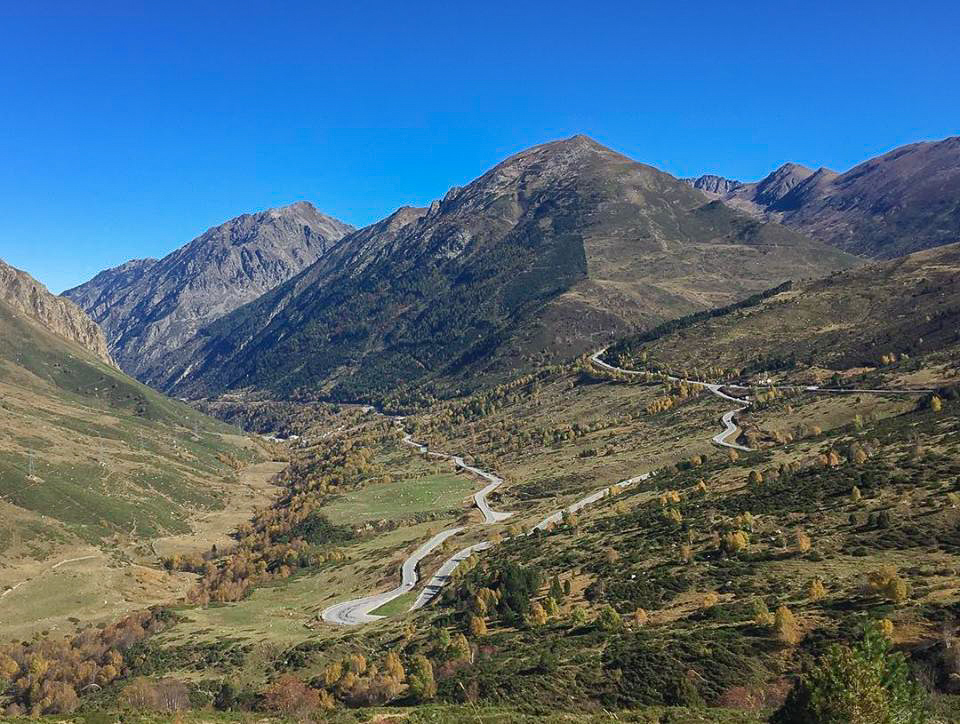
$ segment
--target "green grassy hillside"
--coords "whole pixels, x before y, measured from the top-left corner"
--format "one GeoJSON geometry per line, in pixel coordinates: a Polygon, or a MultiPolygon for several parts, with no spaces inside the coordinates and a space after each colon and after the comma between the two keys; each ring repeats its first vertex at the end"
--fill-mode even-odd
{"type": "Polygon", "coordinates": [[[189,520],[199,512],[223,506],[224,488],[235,475],[235,465],[251,457],[235,430],[150,389],[95,358],[92,354],[0,304],[0,484],[2,528],[0,555],[43,557],[56,546],[78,540],[97,545],[113,534],[143,538],[189,530],[189,520]]]}
{"type": "Polygon", "coordinates": [[[822,382],[835,372],[843,376],[873,371],[874,385],[899,381],[921,387],[952,376],[960,362],[960,244],[951,244],[897,259],[836,273],[821,279],[793,284],[789,289],[725,311],[673,322],[649,333],[627,339],[609,348],[608,358],[621,360],[625,365],[690,371],[723,370],[727,379],[742,372],[756,379],[759,372],[810,383],[822,382]]]}

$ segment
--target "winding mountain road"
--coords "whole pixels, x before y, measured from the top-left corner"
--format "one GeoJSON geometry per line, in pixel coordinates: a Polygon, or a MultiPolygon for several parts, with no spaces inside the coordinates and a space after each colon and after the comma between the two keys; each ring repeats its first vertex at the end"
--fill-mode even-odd
{"type": "MultiPolygon", "coordinates": [[[[356,625],[379,620],[384,616],[371,615],[372,611],[399,596],[412,590],[418,581],[417,565],[446,540],[465,529],[460,527],[440,532],[418,548],[402,565],[402,581],[400,586],[390,591],[336,604],[323,611],[321,617],[326,622],[343,625],[356,625]]],[[[458,467],[490,482],[487,486],[474,494],[474,502],[484,517],[484,524],[493,524],[512,516],[513,512],[493,511],[486,498],[503,483],[503,479],[494,474],[467,464],[461,456],[429,451],[427,446],[412,439],[406,432],[401,442],[428,456],[451,460],[458,467]]],[[[737,397],[723,392],[723,387],[745,391],[751,388],[736,384],[707,383],[666,375],[667,380],[699,385],[718,397],[738,406],[724,413],[721,418],[724,429],[710,439],[718,446],[749,452],[753,449],[731,440],[739,429],[734,420],[735,416],[752,404],[749,397],[737,397]]],[[[489,549],[495,545],[490,541],[482,541],[462,549],[446,560],[428,581],[410,608],[416,610],[426,605],[448,584],[453,573],[462,562],[477,552],[489,549]]],[[[613,487],[623,488],[651,477],[654,473],[648,472],[619,482],[612,486],[603,488],[546,517],[534,526],[526,535],[545,530],[562,521],[564,513],[575,513],[609,495],[613,487]]],[[[817,386],[781,386],[788,388],[820,393],[909,394],[922,394],[935,391],[927,388],[873,389],[825,388],[817,386]]],[[[589,357],[591,363],[606,370],[630,376],[645,375],[645,371],[624,369],[610,364],[600,358],[608,349],[602,348],[589,357]]],[[[774,385],[757,385],[758,388],[767,389],[774,385]]],[[[397,425],[403,418],[396,418],[397,425]]]]}
{"type": "Polygon", "coordinates": [[[343,602],[330,606],[321,613],[321,618],[328,623],[344,625],[356,625],[380,620],[384,616],[372,615],[371,612],[413,589],[418,581],[417,565],[446,540],[464,529],[461,527],[441,531],[415,550],[401,565],[401,585],[389,591],[343,602]]]}
{"type": "MultiPolygon", "coordinates": [[[[421,608],[431,601],[449,581],[454,570],[473,553],[491,548],[494,544],[490,541],[484,541],[458,551],[442,565],[426,585],[412,606],[411,611],[421,608]]],[[[613,487],[624,488],[637,482],[645,480],[652,476],[652,471],[631,478],[620,481],[613,486],[603,488],[577,501],[563,509],[550,514],[533,527],[526,535],[532,535],[538,530],[545,531],[552,525],[562,522],[564,512],[575,513],[587,506],[600,500],[610,494],[613,487]]]]}
{"type": "Polygon", "coordinates": [[[431,601],[442,589],[448,583],[453,572],[461,563],[474,553],[491,548],[493,544],[490,540],[482,542],[469,546],[459,551],[445,561],[426,584],[411,607],[411,611],[421,608],[431,601]]]}
{"type": "MultiPolygon", "coordinates": [[[[752,404],[748,397],[740,398],[724,393],[721,388],[748,390],[752,388],[737,384],[728,384],[708,383],[666,375],[667,380],[699,385],[707,389],[713,394],[723,399],[736,403],[740,406],[723,414],[721,421],[724,426],[724,431],[712,437],[712,441],[719,446],[750,452],[751,448],[728,440],[738,429],[733,417],[752,404]]],[[[800,390],[817,393],[841,394],[923,394],[935,392],[934,388],[897,388],[875,389],[839,388],[827,388],[814,385],[803,386],[793,385],[754,385],[757,389],[770,389],[775,388],[800,390]]],[[[644,371],[631,370],[611,365],[600,358],[609,349],[605,346],[589,357],[590,361],[599,367],[614,372],[633,376],[648,374],[644,371]]]]}
{"type": "MultiPolygon", "coordinates": [[[[723,414],[721,418],[724,430],[711,438],[712,442],[719,446],[745,451],[751,451],[751,448],[728,440],[739,430],[734,421],[734,416],[751,405],[749,398],[739,398],[726,394],[722,390],[723,385],[712,383],[705,383],[694,380],[689,380],[673,376],[667,374],[667,380],[700,385],[716,396],[735,403],[740,406],[723,414]]],[[[590,361],[597,366],[610,371],[633,376],[648,374],[644,371],[630,370],[611,365],[600,358],[607,350],[606,346],[591,355],[590,361]]],[[[739,389],[747,389],[740,386],[735,386],[739,389]]]]}
{"type": "MultiPolygon", "coordinates": [[[[384,618],[371,612],[392,600],[412,590],[419,580],[418,567],[419,563],[450,537],[462,531],[463,526],[442,531],[415,550],[401,565],[401,584],[392,590],[332,605],[320,613],[323,621],[341,625],[355,625],[372,622],[384,618]]],[[[451,460],[455,465],[489,482],[487,486],[474,494],[473,500],[484,517],[484,524],[497,523],[511,516],[513,512],[495,511],[490,506],[486,498],[504,482],[501,478],[466,463],[462,456],[432,452],[424,444],[414,441],[409,433],[405,433],[402,442],[423,454],[438,458],[451,460]]],[[[490,547],[491,543],[486,541],[461,550],[445,562],[424,588],[413,607],[418,608],[430,600],[449,578],[450,573],[465,559],[475,551],[490,547]]]]}
{"type": "MultiPolygon", "coordinates": [[[[373,615],[372,611],[413,589],[418,581],[417,567],[421,561],[446,540],[465,529],[460,527],[442,531],[423,544],[402,563],[401,585],[389,591],[343,602],[330,606],[321,613],[321,619],[328,623],[343,625],[357,625],[381,620],[383,616],[373,615]]],[[[414,441],[410,434],[405,433],[402,442],[423,454],[453,461],[458,466],[490,482],[490,484],[474,495],[474,502],[484,515],[484,523],[489,524],[501,521],[514,514],[510,512],[493,511],[488,505],[486,497],[504,482],[502,478],[473,466],[467,465],[461,456],[432,452],[424,444],[414,441]]],[[[474,553],[489,549],[494,545],[492,541],[486,540],[466,547],[458,551],[444,562],[427,582],[410,608],[411,611],[421,608],[431,601],[449,581],[452,574],[457,567],[474,553]]],[[[610,494],[613,487],[623,488],[648,478],[653,474],[649,472],[619,482],[612,486],[605,487],[546,517],[529,531],[528,536],[561,521],[564,512],[574,513],[610,494]]]]}

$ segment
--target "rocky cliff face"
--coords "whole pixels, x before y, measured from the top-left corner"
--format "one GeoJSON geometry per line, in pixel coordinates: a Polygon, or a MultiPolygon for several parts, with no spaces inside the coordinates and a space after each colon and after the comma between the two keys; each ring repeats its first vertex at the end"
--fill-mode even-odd
{"type": "Polygon", "coordinates": [[[0,299],[16,311],[38,322],[51,332],[76,343],[87,349],[109,365],[116,366],[108,352],[108,346],[102,329],[71,301],[54,295],[28,274],[0,261],[0,299]]]}
{"type": "Polygon", "coordinates": [[[103,326],[112,353],[122,369],[148,383],[157,383],[157,361],[180,347],[206,325],[282,283],[322,257],[353,228],[322,213],[305,201],[288,206],[240,216],[212,229],[161,260],[135,260],[98,274],[94,279],[65,293],[103,326]]]}
{"type": "Polygon", "coordinates": [[[742,182],[714,175],[707,174],[696,178],[683,179],[686,183],[703,192],[712,198],[725,195],[743,186],[742,182]]]}

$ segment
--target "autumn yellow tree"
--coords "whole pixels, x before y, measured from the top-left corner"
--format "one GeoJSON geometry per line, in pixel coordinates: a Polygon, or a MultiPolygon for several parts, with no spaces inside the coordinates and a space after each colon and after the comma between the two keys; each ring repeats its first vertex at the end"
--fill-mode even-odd
{"type": "Polygon", "coordinates": [[[743,531],[738,530],[728,532],[723,535],[721,545],[724,552],[728,555],[735,555],[746,550],[749,545],[749,536],[743,531]]]}
{"type": "Polygon", "coordinates": [[[406,677],[405,671],[399,655],[393,651],[389,651],[385,660],[385,668],[387,675],[402,683],[406,677]]]}
{"type": "Polygon", "coordinates": [[[339,682],[343,674],[343,666],[341,661],[337,660],[328,664],[324,669],[323,676],[324,685],[329,688],[333,686],[339,682]]]}
{"type": "Polygon", "coordinates": [[[822,581],[819,578],[815,578],[810,581],[808,588],[808,596],[811,601],[819,601],[826,597],[827,593],[826,589],[822,581]]]}
{"type": "Polygon", "coordinates": [[[469,621],[469,627],[471,635],[475,638],[480,638],[487,635],[487,625],[483,618],[475,615],[471,615],[469,621]]]}
{"type": "Polygon", "coordinates": [[[548,619],[547,614],[541,603],[536,601],[531,604],[530,613],[530,619],[532,624],[536,626],[542,626],[546,624],[548,619]]]}
{"type": "Polygon", "coordinates": [[[794,645],[800,641],[801,633],[799,626],[793,613],[786,605],[780,605],[777,610],[774,617],[774,629],[778,640],[787,645],[794,645]]]}

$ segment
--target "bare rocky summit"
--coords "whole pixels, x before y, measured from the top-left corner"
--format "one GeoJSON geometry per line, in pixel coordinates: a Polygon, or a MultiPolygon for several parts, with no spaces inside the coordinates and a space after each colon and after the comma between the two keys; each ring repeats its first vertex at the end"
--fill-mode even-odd
{"type": "Polygon", "coordinates": [[[697,189],[712,197],[724,196],[744,185],[742,182],[715,175],[707,174],[696,178],[682,179],[687,183],[697,189]]]}
{"type": "Polygon", "coordinates": [[[134,260],[100,273],[89,281],[63,294],[87,311],[104,328],[113,356],[125,371],[148,383],[156,383],[159,373],[156,366],[161,358],[175,352],[209,323],[264,294],[318,260],[353,228],[324,214],[305,201],[287,206],[243,215],[208,230],[204,234],[160,260],[134,260]]]}
{"type": "Polygon", "coordinates": [[[97,324],[73,302],[50,293],[45,286],[26,273],[0,261],[0,299],[16,312],[22,314],[39,323],[49,331],[80,345],[111,366],[116,366],[109,353],[106,339],[103,332],[97,324]]]}

